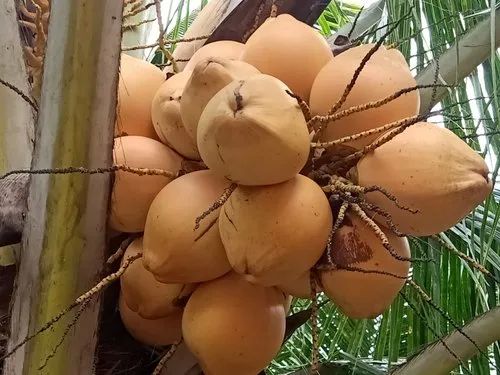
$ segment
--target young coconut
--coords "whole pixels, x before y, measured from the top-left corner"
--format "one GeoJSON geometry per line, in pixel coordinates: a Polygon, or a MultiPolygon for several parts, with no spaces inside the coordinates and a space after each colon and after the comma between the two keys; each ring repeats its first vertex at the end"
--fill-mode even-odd
{"type": "MultiPolygon", "coordinates": [[[[333,236],[331,257],[335,266],[340,268],[320,272],[322,288],[328,297],[349,317],[355,319],[373,318],[384,312],[391,304],[405,283],[408,275],[410,266],[409,262],[395,259],[384,246],[373,230],[369,227],[356,215],[347,212],[343,225],[333,236]],[[340,269],[343,267],[357,268],[367,271],[384,272],[393,274],[402,278],[378,273],[364,273],[359,271],[340,269]]],[[[410,252],[407,239],[399,237],[389,230],[383,230],[390,244],[399,256],[409,258],[410,252]]]]}
{"type": "Polygon", "coordinates": [[[152,123],[151,114],[151,103],[157,91],[165,80],[165,75],[159,68],[148,62],[125,54],[121,54],[121,58],[118,91],[117,117],[115,127],[115,136],[137,135],[154,139],[158,139],[152,123]]]}
{"type": "Polygon", "coordinates": [[[284,294],[276,288],[269,288],[249,283],[237,274],[231,273],[223,277],[200,285],[194,292],[186,305],[182,323],[182,331],[183,337],[188,347],[198,360],[205,375],[256,375],[268,365],[279,351],[284,338],[285,328],[284,294]]]}
{"type": "Polygon", "coordinates": [[[310,141],[306,122],[297,100],[287,94],[288,86],[272,76],[260,74],[241,81],[234,81],[217,93],[207,105],[200,119],[198,129],[198,146],[202,159],[210,169],[222,176],[243,185],[264,185],[280,183],[293,178],[306,164],[310,150],[310,141]]]}
{"type": "Polygon", "coordinates": [[[222,40],[220,41],[213,42],[205,45],[195,52],[189,61],[186,65],[183,71],[190,71],[194,70],[195,66],[201,61],[208,58],[215,57],[227,59],[232,60],[239,60],[245,46],[245,44],[230,40],[222,40]]]}
{"type": "MultiPolygon", "coordinates": [[[[357,184],[365,187],[376,186],[383,188],[398,199],[399,204],[419,212],[414,213],[397,207],[395,203],[380,192],[372,192],[365,195],[367,201],[380,207],[392,216],[392,220],[400,232],[410,235],[421,236],[431,235],[447,230],[463,218],[482,202],[492,192],[492,182],[488,176],[488,168],[484,160],[471,148],[450,130],[428,123],[419,123],[412,126],[360,160],[355,168],[351,169],[350,176],[357,184]]],[[[380,223],[385,224],[384,218],[375,217],[380,223]]]]}
{"type": "Polygon", "coordinates": [[[271,75],[281,80],[296,94],[308,102],[313,82],[321,69],[332,59],[333,54],[326,40],[314,29],[308,25],[299,21],[289,14],[282,14],[277,17],[268,18],[252,35],[246,43],[241,60],[249,63],[259,69],[262,73],[271,75]]]}
{"type": "MultiPolygon", "coordinates": [[[[154,198],[173,178],[159,175],[140,175],[120,170],[115,173],[110,208],[109,223],[112,229],[123,232],[134,233],[143,231],[149,207],[154,198]]],[[[182,159],[177,153],[161,143],[152,139],[140,136],[128,136],[115,138],[113,154],[115,165],[126,165],[130,167],[141,168],[161,169],[177,174],[181,168],[182,159]]]]}
{"type": "Polygon", "coordinates": [[[210,57],[200,61],[195,67],[189,80],[184,90],[180,103],[181,117],[186,130],[193,140],[197,140],[197,134],[198,122],[203,111],[206,105],[217,92],[233,81],[244,79],[259,73],[257,69],[245,62],[215,57],[210,57]]]}
{"type": "MultiPolygon", "coordinates": [[[[413,87],[417,84],[402,54],[397,49],[387,49],[382,45],[370,59],[364,67],[347,99],[339,111],[382,99],[400,90],[413,87]]],[[[420,98],[417,89],[381,106],[353,114],[325,124],[320,134],[319,140],[323,142],[331,141],[379,127],[398,120],[419,114],[420,98]]],[[[313,115],[326,115],[342,96],[346,88],[363,59],[369,52],[374,45],[369,44],[352,48],[333,58],[318,74],[312,87],[310,102],[311,111],[313,115]]],[[[371,143],[379,135],[372,135],[344,144],[358,149],[371,143]]]]}
{"type": "Polygon", "coordinates": [[[204,170],[187,174],[175,180],[159,193],[153,202],[148,214],[144,235],[144,265],[155,277],[159,281],[169,283],[189,283],[207,281],[221,276],[228,272],[231,268],[221,241],[218,226],[218,217],[220,209],[214,210],[201,222],[199,228],[194,231],[196,219],[214,203],[230,185],[229,181],[219,177],[209,170],[204,170]]]}
{"type": "Polygon", "coordinates": [[[119,302],[119,310],[122,321],[126,329],[133,338],[142,343],[151,346],[162,346],[174,344],[180,340],[182,335],[182,310],[173,313],[161,318],[152,320],[143,318],[128,307],[122,295],[120,295],[119,302]]]}
{"type": "Polygon", "coordinates": [[[180,154],[189,159],[195,160],[199,160],[200,158],[195,141],[191,137],[187,132],[182,122],[180,111],[180,101],[184,88],[188,81],[191,75],[191,71],[184,71],[174,75],[164,82],[153,99],[151,109],[151,115],[155,131],[162,142],[172,148],[180,154]]]}
{"type": "Polygon", "coordinates": [[[296,279],[286,283],[278,285],[277,287],[284,292],[294,297],[305,299],[310,299],[312,294],[311,288],[310,275],[310,271],[306,271],[308,272],[303,273],[300,277],[296,279]]]}
{"type": "MultiPolygon", "coordinates": [[[[143,263],[139,260],[131,264],[120,278],[121,292],[126,303],[129,308],[143,318],[148,319],[158,319],[182,310],[180,302],[188,297],[196,287],[191,284],[166,284],[158,282],[150,272],[145,269],[143,263]]],[[[131,243],[125,252],[123,258],[124,260],[143,251],[143,242],[142,238],[138,238],[131,243]]]]}
{"type": "Polygon", "coordinates": [[[267,286],[282,285],[297,279],[313,266],[320,258],[325,248],[332,226],[332,214],[328,200],[320,187],[312,180],[302,175],[298,175],[291,180],[280,184],[256,187],[239,186],[224,205],[219,215],[219,230],[229,261],[236,272],[245,275],[249,281],[267,286]]]}

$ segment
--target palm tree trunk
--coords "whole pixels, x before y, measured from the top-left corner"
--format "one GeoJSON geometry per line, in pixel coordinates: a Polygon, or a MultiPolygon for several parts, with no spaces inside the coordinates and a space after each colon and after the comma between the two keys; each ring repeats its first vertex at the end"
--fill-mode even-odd
{"type": "MultiPolygon", "coordinates": [[[[0,1],[0,80],[4,83],[0,84],[0,174],[12,169],[29,168],[33,149],[32,141],[34,137],[34,115],[33,108],[22,97],[6,84],[10,84],[22,93],[29,95],[30,91],[20,38],[16,9],[14,0],[0,1]]],[[[13,222],[12,213],[16,212],[16,220],[24,208],[25,204],[25,195],[20,191],[18,200],[8,194],[1,188],[0,202],[0,245],[18,242],[23,220],[19,220],[18,226],[13,222]]],[[[4,265],[14,261],[13,253],[18,251],[19,246],[14,247],[5,247],[0,250],[0,264],[4,265]]]]}
{"type": "MultiPolygon", "coordinates": [[[[52,0],[52,6],[38,129],[32,165],[33,169],[78,166],[92,168],[109,166],[112,162],[112,146],[121,35],[122,1],[84,0],[75,1],[52,0]]],[[[28,202],[28,217],[25,225],[19,269],[13,301],[11,331],[8,350],[63,309],[98,280],[104,255],[106,219],[109,190],[109,175],[32,175],[28,202]]],[[[6,360],[3,373],[11,375],[44,374],[56,375],[92,374],[98,322],[99,303],[94,302],[88,308],[43,369],[38,369],[59,343],[71,317],[64,318],[50,330],[38,336],[6,360]]]]}

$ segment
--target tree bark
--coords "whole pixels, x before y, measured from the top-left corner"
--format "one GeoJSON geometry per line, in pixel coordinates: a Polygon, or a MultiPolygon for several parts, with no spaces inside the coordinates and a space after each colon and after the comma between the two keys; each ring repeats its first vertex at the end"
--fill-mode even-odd
{"type": "MultiPolygon", "coordinates": [[[[84,0],[73,1],[53,0],[39,121],[32,168],[57,168],[71,166],[81,166],[90,168],[111,166],[112,161],[112,148],[121,36],[122,1],[84,0]]],[[[12,347],[49,320],[100,279],[100,272],[104,257],[106,218],[109,193],[109,175],[32,175],[28,202],[28,216],[24,230],[21,256],[13,303],[11,330],[8,348],[12,347]]],[[[59,342],[67,325],[72,319],[71,314],[59,322],[50,330],[38,336],[6,360],[4,374],[14,375],[41,374],[59,375],[74,374],[92,374],[98,322],[99,302],[94,302],[88,308],[42,371],[38,369],[59,342]]]]}
{"type": "MultiPolygon", "coordinates": [[[[34,127],[34,112],[31,106],[17,93],[11,88],[4,84],[0,84],[0,175],[11,169],[29,168],[33,149],[34,127]]],[[[0,3],[0,79],[12,85],[24,94],[29,95],[30,91],[17,20],[17,14],[14,0],[5,0],[0,3]]],[[[22,215],[25,209],[26,199],[27,177],[12,178],[8,181],[0,181],[0,246],[10,245],[19,242],[23,224],[22,215]],[[11,187],[21,187],[13,192],[11,187]]],[[[3,264],[13,262],[12,252],[18,252],[19,246],[0,249],[3,264]]]]}

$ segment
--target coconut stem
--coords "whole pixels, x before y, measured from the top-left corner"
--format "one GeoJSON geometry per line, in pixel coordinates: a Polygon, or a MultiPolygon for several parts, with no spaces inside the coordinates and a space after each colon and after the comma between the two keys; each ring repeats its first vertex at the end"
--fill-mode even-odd
{"type": "Polygon", "coordinates": [[[500,280],[499,280],[489,271],[481,264],[476,261],[472,258],[461,252],[446,242],[442,238],[437,235],[430,236],[437,241],[446,249],[467,262],[474,268],[484,274],[492,278],[495,282],[500,284],[500,280]]]}
{"type": "Polygon", "coordinates": [[[213,212],[224,205],[224,204],[230,197],[237,187],[237,184],[233,183],[227,188],[226,188],[218,200],[214,202],[211,206],[198,217],[196,218],[195,222],[195,226],[193,230],[196,231],[200,226],[201,221],[204,219],[213,212]]]}
{"type": "Polygon", "coordinates": [[[308,123],[308,128],[310,132],[312,129],[309,125],[309,120],[310,122],[312,116],[309,105],[302,99],[299,95],[295,94],[289,90],[286,90],[286,93],[292,97],[292,98],[296,99],[304,115],[305,119],[308,123]]]}
{"type": "Polygon", "coordinates": [[[142,257],[142,253],[139,253],[127,258],[116,272],[109,275],[103,279],[91,289],[80,296],[71,304],[56,315],[33,333],[27,336],[17,344],[12,347],[13,348],[0,358],[1,362],[12,355],[23,346],[40,334],[49,329],[63,317],[76,307],[89,300],[95,295],[111,284],[122,276],[126,270],[133,262],[142,257]]]}
{"type": "Polygon", "coordinates": [[[19,174],[30,174],[34,175],[47,174],[96,174],[113,173],[118,171],[122,171],[142,176],[146,175],[151,176],[162,176],[172,178],[176,178],[179,174],[161,169],[139,168],[130,167],[126,165],[119,164],[108,168],[96,168],[92,169],[81,167],[52,168],[48,169],[27,169],[13,170],[1,176],[0,177],[0,181],[12,175],[19,174]]]}
{"type": "Polygon", "coordinates": [[[327,244],[327,254],[326,252],[328,263],[330,264],[334,264],[332,257],[332,242],[334,234],[335,234],[342,224],[344,220],[346,212],[349,207],[349,203],[347,202],[343,202],[340,208],[338,213],[337,218],[331,231],[327,244]]]}
{"type": "Polygon", "coordinates": [[[172,357],[175,353],[177,349],[181,342],[181,341],[174,343],[160,360],[154,370],[152,374],[153,375],[160,375],[167,363],[172,357]]]}
{"type": "Polygon", "coordinates": [[[397,260],[402,261],[412,261],[412,259],[399,255],[391,245],[387,237],[376,223],[370,218],[366,214],[361,207],[357,204],[350,204],[350,206],[353,210],[368,227],[373,230],[373,231],[380,240],[382,244],[389,252],[391,256],[397,260]]]}
{"type": "MultiPolygon", "coordinates": [[[[324,126],[328,126],[332,123],[353,114],[380,107],[393,101],[405,94],[418,90],[426,88],[435,88],[440,87],[453,88],[453,85],[441,84],[430,84],[428,85],[418,85],[411,87],[402,89],[380,100],[373,101],[346,109],[340,112],[331,114],[324,116],[316,115],[308,121],[308,126],[313,127],[317,124],[324,126]]],[[[346,137],[334,141],[335,143],[330,142],[320,143],[313,143],[313,147],[329,147],[333,145],[351,141],[383,131],[384,127],[380,127],[375,129],[346,137]],[[373,131],[377,129],[379,131],[373,131]],[[351,139],[350,137],[355,137],[351,139]]]]}

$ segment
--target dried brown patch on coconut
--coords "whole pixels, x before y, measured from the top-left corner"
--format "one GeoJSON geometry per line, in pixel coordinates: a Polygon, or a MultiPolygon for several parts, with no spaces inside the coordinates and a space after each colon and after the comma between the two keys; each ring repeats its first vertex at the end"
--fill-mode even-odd
{"type": "Polygon", "coordinates": [[[245,79],[260,72],[257,69],[245,62],[217,57],[209,57],[202,60],[195,66],[190,78],[185,87],[183,93],[180,103],[181,118],[187,132],[195,142],[197,139],[197,131],[200,118],[207,104],[219,91],[232,82],[245,79]]]}
{"type": "Polygon", "coordinates": [[[389,231],[383,234],[394,255],[387,251],[387,245],[381,241],[380,234],[371,227],[366,225],[365,218],[360,216],[358,212],[348,212],[345,219],[346,224],[334,234],[332,254],[333,267],[320,267],[320,276],[322,288],[329,298],[348,316],[352,318],[371,318],[380,314],[388,308],[405,282],[409,272],[410,264],[409,259],[410,253],[408,241],[393,234],[389,231]],[[392,274],[399,276],[394,278],[392,274]]]}
{"type": "Polygon", "coordinates": [[[208,213],[205,220],[199,222],[199,226],[193,230],[194,223],[208,208],[216,202],[231,185],[229,181],[219,177],[209,170],[203,170],[184,175],[175,180],[164,188],[156,197],[150,207],[144,232],[144,266],[152,273],[158,281],[168,283],[195,283],[209,280],[222,276],[231,269],[219,233],[219,207],[208,213]]]}
{"type": "Polygon", "coordinates": [[[251,186],[277,184],[291,179],[304,167],[310,153],[309,136],[304,116],[296,100],[286,93],[290,89],[281,81],[268,75],[258,74],[244,80],[232,82],[217,93],[210,101],[203,112],[198,125],[198,146],[202,158],[210,169],[236,183],[251,186]]]}

